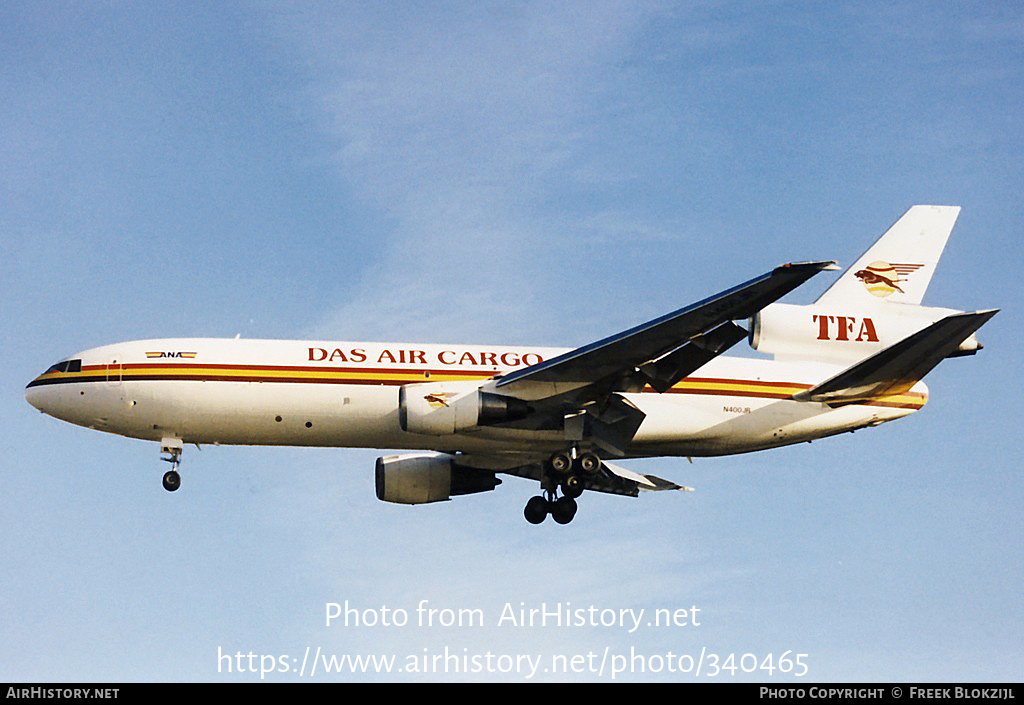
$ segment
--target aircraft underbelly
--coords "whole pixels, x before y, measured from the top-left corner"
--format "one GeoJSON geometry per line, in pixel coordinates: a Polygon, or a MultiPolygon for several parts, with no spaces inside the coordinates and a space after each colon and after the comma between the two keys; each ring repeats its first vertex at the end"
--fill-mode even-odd
{"type": "Polygon", "coordinates": [[[746,396],[716,395],[689,396],[685,395],[640,395],[631,397],[647,414],[630,447],[631,455],[661,454],[669,451],[673,454],[700,456],[747,452],[807,441],[886,422],[912,413],[910,409],[863,405],[850,405],[834,409],[824,404],[811,404],[785,399],[764,399],[746,396]]]}

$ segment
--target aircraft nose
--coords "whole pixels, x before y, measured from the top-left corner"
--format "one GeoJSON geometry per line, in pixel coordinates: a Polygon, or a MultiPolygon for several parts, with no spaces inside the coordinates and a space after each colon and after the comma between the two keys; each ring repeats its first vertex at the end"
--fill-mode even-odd
{"type": "Polygon", "coordinates": [[[46,402],[47,395],[44,387],[38,386],[34,383],[38,380],[38,378],[27,385],[24,394],[26,400],[31,406],[44,413],[48,412],[48,406],[46,402]]]}
{"type": "Polygon", "coordinates": [[[82,370],[82,362],[80,358],[67,358],[52,365],[34,379],[27,384],[25,391],[25,398],[28,403],[40,411],[57,417],[61,394],[59,388],[63,386],[61,382],[74,381],[82,370]]]}

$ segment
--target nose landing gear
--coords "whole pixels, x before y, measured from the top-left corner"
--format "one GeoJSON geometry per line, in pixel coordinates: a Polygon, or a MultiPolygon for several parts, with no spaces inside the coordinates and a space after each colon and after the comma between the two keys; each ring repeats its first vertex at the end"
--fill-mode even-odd
{"type": "Polygon", "coordinates": [[[161,453],[168,457],[161,457],[161,460],[171,463],[171,469],[163,475],[162,483],[165,490],[172,492],[176,491],[180,487],[181,481],[180,475],[178,471],[183,445],[182,440],[177,438],[164,438],[161,442],[161,453]]]}

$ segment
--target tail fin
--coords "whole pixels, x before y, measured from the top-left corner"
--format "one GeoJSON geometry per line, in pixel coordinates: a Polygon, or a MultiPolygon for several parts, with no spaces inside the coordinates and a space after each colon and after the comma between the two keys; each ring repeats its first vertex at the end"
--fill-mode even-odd
{"type": "MultiPolygon", "coordinates": [[[[960,210],[958,206],[914,205],[812,304],[804,306],[778,303],[768,305],[753,317],[749,341],[756,350],[774,355],[778,359],[806,359],[842,363],[863,360],[956,311],[946,308],[924,307],[921,303],[960,210]]],[[[951,354],[972,354],[982,347],[971,333],[951,354]]]]}
{"type": "Polygon", "coordinates": [[[914,205],[882,236],[818,299],[817,304],[870,305],[881,302],[889,302],[920,305],[960,210],[957,206],[914,205]]]}

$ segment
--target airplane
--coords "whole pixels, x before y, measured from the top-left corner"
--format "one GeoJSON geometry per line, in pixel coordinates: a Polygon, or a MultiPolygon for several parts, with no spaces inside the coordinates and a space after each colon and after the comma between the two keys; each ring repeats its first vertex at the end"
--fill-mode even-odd
{"type": "Polygon", "coordinates": [[[375,490],[379,500],[403,504],[429,503],[496,489],[503,474],[539,482],[540,493],[528,500],[523,513],[529,523],[571,523],[578,510],[577,500],[585,490],[637,497],[641,491],[693,491],[690,487],[624,467],[623,459],[660,456],[701,457],[760,451],[883,424],[922,409],[929,392],[921,379],[945,358],[974,354],[982,348],[974,333],[999,310],[966,312],[920,304],[960,210],[957,206],[914,205],[811,305],[785,304],[778,300],[818,273],[840,269],[833,261],[790,262],[703,300],[574,350],[496,345],[180,338],[138,340],[88,349],[58,361],[27,385],[25,399],[40,411],[67,422],[123,436],[159,442],[161,459],[170,463],[162,485],[173,493],[181,484],[179,469],[184,445],[223,444],[378,448],[414,452],[384,455],[375,460],[375,490]],[[763,357],[735,357],[722,354],[743,339],[763,357]]]}

